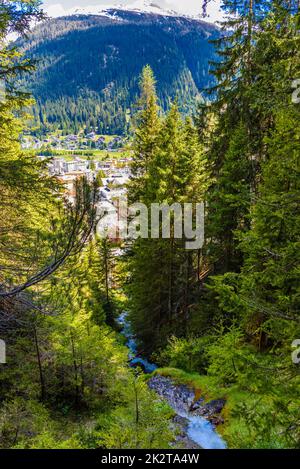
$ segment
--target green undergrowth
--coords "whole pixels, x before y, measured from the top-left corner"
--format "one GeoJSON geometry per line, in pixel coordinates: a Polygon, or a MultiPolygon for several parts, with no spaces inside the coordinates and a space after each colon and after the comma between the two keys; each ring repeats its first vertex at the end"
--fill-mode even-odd
{"type": "MultiPolygon", "coordinates": [[[[264,440],[258,439],[254,428],[242,417],[241,412],[243,406],[248,409],[253,409],[253,414],[259,416],[267,414],[272,416],[272,409],[271,402],[267,396],[258,395],[241,389],[236,385],[225,387],[218,385],[214,377],[193,373],[189,373],[179,369],[173,368],[159,368],[152,375],[159,375],[171,378],[177,384],[185,385],[191,388],[195,391],[195,400],[203,397],[206,403],[213,399],[226,398],[226,404],[222,411],[221,415],[224,420],[224,424],[219,425],[217,428],[218,433],[222,435],[228,447],[233,449],[238,448],[242,449],[253,448],[267,448],[271,446],[274,448],[281,448],[284,444],[281,440],[278,427],[270,425],[264,440]]],[[[274,423],[276,419],[276,415],[274,415],[274,423]]]]}

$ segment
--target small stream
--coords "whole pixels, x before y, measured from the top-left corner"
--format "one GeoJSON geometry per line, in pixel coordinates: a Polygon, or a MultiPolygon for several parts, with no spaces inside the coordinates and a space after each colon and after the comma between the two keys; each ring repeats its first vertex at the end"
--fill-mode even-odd
{"type": "Polygon", "coordinates": [[[129,354],[130,366],[135,367],[139,366],[143,369],[146,374],[150,374],[155,371],[158,367],[156,365],[152,364],[146,359],[143,358],[138,355],[138,351],[136,341],[132,332],[130,323],[127,318],[127,313],[124,313],[119,317],[118,322],[122,328],[122,334],[127,340],[126,345],[129,350],[129,354]]]}
{"type": "MultiPolygon", "coordinates": [[[[186,386],[174,384],[171,379],[158,375],[149,379],[149,387],[166,400],[176,413],[176,419],[180,419],[182,427],[186,433],[187,438],[203,449],[226,449],[226,444],[219,434],[216,432],[215,427],[211,422],[199,414],[200,413],[207,416],[211,416],[214,411],[219,413],[224,405],[221,400],[211,401],[211,403],[203,404],[201,398],[195,406],[195,396],[193,391],[186,386]]],[[[127,339],[126,345],[129,350],[129,354],[130,366],[135,367],[140,366],[146,374],[152,374],[158,367],[139,355],[135,338],[132,332],[130,324],[125,311],[119,318],[118,322],[122,328],[122,333],[127,339]]]]}

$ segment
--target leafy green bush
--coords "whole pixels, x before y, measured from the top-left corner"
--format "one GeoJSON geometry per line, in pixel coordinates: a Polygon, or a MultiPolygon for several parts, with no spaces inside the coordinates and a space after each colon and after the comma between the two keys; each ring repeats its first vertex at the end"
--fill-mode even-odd
{"type": "Polygon", "coordinates": [[[206,350],[211,341],[211,336],[200,337],[178,338],[173,336],[169,341],[168,346],[158,354],[157,359],[161,366],[165,366],[182,369],[188,372],[194,372],[205,373],[208,363],[208,358],[206,350]]]}

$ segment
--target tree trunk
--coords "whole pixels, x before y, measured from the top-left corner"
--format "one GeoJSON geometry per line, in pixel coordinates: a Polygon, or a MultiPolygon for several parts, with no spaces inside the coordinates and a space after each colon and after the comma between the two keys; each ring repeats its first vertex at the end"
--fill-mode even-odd
{"type": "Polygon", "coordinates": [[[45,399],[46,393],[44,377],[43,373],[42,364],[39,346],[38,340],[36,327],[34,326],[33,328],[35,344],[36,348],[37,359],[39,371],[40,385],[40,397],[41,401],[44,401],[45,399]]]}
{"type": "Polygon", "coordinates": [[[78,404],[79,400],[79,394],[78,375],[78,368],[76,360],[75,351],[75,346],[73,336],[71,332],[70,336],[71,340],[72,352],[73,360],[73,364],[75,379],[75,388],[76,392],[75,397],[75,401],[76,405],[78,404]]]}

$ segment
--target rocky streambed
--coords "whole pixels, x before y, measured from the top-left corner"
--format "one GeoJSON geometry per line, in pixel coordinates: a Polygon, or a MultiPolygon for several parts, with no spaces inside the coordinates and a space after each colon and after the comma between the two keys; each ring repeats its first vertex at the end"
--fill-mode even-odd
{"type": "Polygon", "coordinates": [[[171,379],[157,374],[149,379],[148,384],[150,389],[154,390],[157,394],[166,400],[176,413],[176,417],[174,418],[174,422],[180,430],[178,440],[187,449],[226,449],[226,444],[219,434],[216,432],[215,427],[224,422],[220,414],[226,403],[225,399],[218,399],[205,403],[203,398],[196,400],[194,391],[187,386],[175,384],[171,379]]]}

